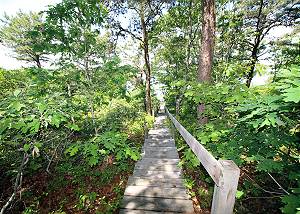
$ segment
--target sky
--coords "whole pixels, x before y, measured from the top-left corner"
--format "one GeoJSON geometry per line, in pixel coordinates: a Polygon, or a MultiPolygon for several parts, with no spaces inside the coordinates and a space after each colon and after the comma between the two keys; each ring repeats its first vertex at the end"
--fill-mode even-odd
{"type": "MultiPolygon", "coordinates": [[[[47,8],[48,5],[52,5],[61,2],[61,0],[0,0],[0,20],[6,12],[9,15],[15,15],[20,9],[24,12],[30,12],[28,11],[38,12],[43,10],[47,8]]],[[[2,67],[8,69],[16,69],[26,65],[26,64],[17,60],[12,57],[13,53],[12,51],[0,44],[0,67],[2,67]]]]}
{"type": "MultiPolygon", "coordinates": [[[[48,5],[52,5],[61,2],[61,0],[0,0],[0,20],[6,12],[9,15],[13,15],[21,9],[23,12],[27,12],[31,11],[38,12],[46,9],[48,5]]],[[[25,63],[18,61],[10,56],[14,53],[12,51],[0,44],[0,67],[7,69],[16,69],[26,65],[25,63]]],[[[272,40],[280,37],[287,33],[290,33],[292,29],[284,27],[278,27],[271,30],[267,39],[272,40]]],[[[253,80],[254,85],[259,85],[264,84],[268,80],[269,76],[267,75],[260,76],[256,75],[253,80]]],[[[261,62],[267,65],[270,64],[269,60],[265,60],[261,62]]],[[[127,58],[133,53],[127,53],[127,58]]],[[[269,56],[264,56],[267,58],[269,56]]]]}

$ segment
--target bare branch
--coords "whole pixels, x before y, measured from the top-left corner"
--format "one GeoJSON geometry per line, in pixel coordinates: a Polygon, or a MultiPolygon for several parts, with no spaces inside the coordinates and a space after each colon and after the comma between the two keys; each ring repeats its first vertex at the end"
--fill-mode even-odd
{"type": "Polygon", "coordinates": [[[285,193],[289,195],[290,193],[285,190],[275,179],[269,172],[268,174],[272,179],[279,187],[279,188],[285,192],[285,193]]]}
{"type": "Polygon", "coordinates": [[[120,31],[117,33],[120,34],[122,32],[128,33],[130,35],[135,39],[139,40],[139,41],[143,42],[142,38],[138,37],[137,35],[133,33],[129,30],[124,28],[118,23],[117,27],[118,27],[120,31]]]}

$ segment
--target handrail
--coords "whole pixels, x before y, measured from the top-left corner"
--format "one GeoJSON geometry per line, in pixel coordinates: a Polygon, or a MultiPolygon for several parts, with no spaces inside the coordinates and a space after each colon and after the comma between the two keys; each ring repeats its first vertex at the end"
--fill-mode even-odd
{"type": "Polygon", "coordinates": [[[167,108],[166,107],[166,111],[169,117],[176,128],[189,146],[198,158],[208,173],[214,181],[216,185],[220,186],[220,179],[222,172],[222,167],[220,163],[199,143],[179,122],[170,114],[167,108]]]}
{"type": "Polygon", "coordinates": [[[215,184],[211,214],[232,214],[235,201],[235,196],[238,184],[240,170],[234,162],[230,160],[217,160],[213,157],[211,153],[206,150],[179,122],[170,113],[165,106],[166,113],[178,131],[192,150],[206,170],[212,179],[214,180],[215,184]]]}

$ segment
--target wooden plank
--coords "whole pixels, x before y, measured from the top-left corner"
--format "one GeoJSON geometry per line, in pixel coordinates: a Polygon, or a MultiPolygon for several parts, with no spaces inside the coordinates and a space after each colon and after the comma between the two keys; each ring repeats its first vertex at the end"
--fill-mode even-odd
{"type": "Polygon", "coordinates": [[[132,176],[130,176],[127,183],[128,186],[132,185],[139,186],[147,186],[152,187],[169,188],[185,188],[183,184],[183,180],[181,178],[179,179],[154,179],[142,177],[132,176]]]}
{"type": "MultiPolygon", "coordinates": [[[[140,210],[124,209],[120,209],[120,212],[118,213],[123,214],[174,214],[178,213],[179,214],[183,212],[178,212],[180,213],[176,212],[177,213],[173,212],[164,212],[154,211],[140,210]]],[[[188,213],[183,213],[186,214],[188,213]]]]}
{"type": "Polygon", "coordinates": [[[124,195],[133,196],[139,196],[152,197],[167,198],[184,199],[188,200],[189,198],[187,194],[185,189],[181,188],[164,188],[158,187],[140,186],[127,186],[124,195]]]}
{"type": "Polygon", "coordinates": [[[172,138],[160,139],[150,139],[146,138],[145,141],[145,143],[152,142],[160,142],[163,143],[174,142],[176,141],[172,138]]]}
{"type": "Polygon", "coordinates": [[[123,208],[137,210],[157,211],[164,212],[176,212],[193,213],[194,211],[193,207],[192,202],[191,200],[177,199],[154,198],[150,197],[144,197],[128,196],[124,196],[123,200],[121,204],[121,208],[123,208]]]}
{"type": "Polygon", "coordinates": [[[161,154],[173,153],[178,154],[177,151],[176,147],[173,146],[172,148],[172,146],[166,147],[167,146],[163,147],[154,147],[156,146],[151,147],[145,146],[147,147],[143,147],[143,152],[148,153],[163,153],[161,154]]]}
{"type": "Polygon", "coordinates": [[[171,171],[169,172],[174,171],[174,172],[176,171],[180,171],[180,168],[176,165],[167,164],[161,165],[144,164],[137,164],[135,167],[135,169],[143,170],[158,171],[171,171]]]}
{"type": "Polygon", "coordinates": [[[135,169],[133,175],[129,177],[123,200],[122,200],[120,213],[141,214],[154,214],[163,213],[167,214],[176,213],[194,213],[193,205],[186,192],[186,189],[183,184],[183,180],[181,177],[181,171],[178,165],[179,161],[178,153],[175,144],[175,142],[170,133],[169,129],[165,128],[163,121],[167,118],[164,116],[159,116],[154,123],[162,128],[151,129],[149,137],[145,141],[143,149],[142,159],[136,163],[135,169]]]}
{"type": "MultiPolygon", "coordinates": [[[[174,213],[175,212],[164,212],[154,211],[140,210],[124,209],[120,209],[120,212],[118,213],[123,214],[174,214],[178,213],[179,214],[178,212],[174,213]]],[[[182,213],[181,211],[180,213],[182,213]]]]}
{"type": "Polygon", "coordinates": [[[148,135],[147,139],[152,140],[165,140],[166,139],[171,140],[172,139],[172,135],[166,135],[162,136],[160,135],[156,135],[150,134],[152,135],[148,135]]]}
{"type": "Polygon", "coordinates": [[[222,170],[223,175],[221,183],[219,186],[215,185],[213,199],[212,205],[212,209],[211,213],[214,214],[229,214],[233,213],[234,203],[235,203],[235,199],[238,183],[240,171],[236,164],[232,161],[230,160],[219,160],[219,161],[223,168],[223,172],[222,170]]]}
{"type": "Polygon", "coordinates": [[[155,135],[161,134],[162,135],[167,134],[171,134],[171,133],[170,129],[165,127],[161,127],[161,128],[150,129],[149,132],[149,134],[157,134],[155,135]]]}
{"type": "Polygon", "coordinates": [[[220,178],[222,175],[222,167],[220,163],[199,143],[179,122],[170,114],[167,108],[166,107],[166,111],[169,117],[176,128],[189,146],[200,161],[208,173],[214,181],[216,185],[220,186],[220,178]]]}
{"type": "Polygon", "coordinates": [[[168,158],[169,159],[165,158],[148,158],[144,157],[135,164],[147,164],[158,165],[173,164],[177,164],[175,165],[179,164],[180,159],[178,158],[172,158],[174,159],[168,158]]]}
{"type": "MultiPolygon", "coordinates": [[[[142,156],[142,157],[147,158],[159,158],[174,159],[178,159],[179,157],[176,148],[168,149],[162,150],[164,149],[157,150],[159,151],[154,150],[150,147],[148,147],[147,150],[144,150],[142,156]]],[[[161,148],[163,148],[162,146],[161,148]]]]}
{"type": "Polygon", "coordinates": [[[174,147],[175,149],[175,142],[173,141],[168,140],[164,141],[163,140],[159,141],[145,141],[144,146],[145,147],[174,147]]]}
{"type": "Polygon", "coordinates": [[[135,176],[147,178],[158,179],[177,179],[181,178],[181,172],[177,172],[159,171],[153,171],[143,170],[135,169],[133,175],[135,176]]]}

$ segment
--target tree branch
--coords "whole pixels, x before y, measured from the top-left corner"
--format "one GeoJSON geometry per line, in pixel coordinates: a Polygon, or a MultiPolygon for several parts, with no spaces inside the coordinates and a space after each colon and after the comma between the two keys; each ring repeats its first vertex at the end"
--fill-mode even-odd
{"type": "Polygon", "coordinates": [[[130,34],[133,38],[138,40],[142,42],[145,42],[142,40],[143,39],[139,37],[133,33],[129,30],[124,28],[118,23],[117,26],[118,27],[120,31],[119,30],[118,34],[122,32],[124,32],[130,34]]]}
{"type": "Polygon", "coordinates": [[[278,185],[280,189],[284,191],[287,195],[291,194],[285,190],[275,179],[269,172],[268,174],[274,182],[278,185]]]}

